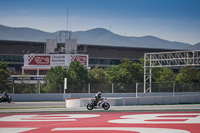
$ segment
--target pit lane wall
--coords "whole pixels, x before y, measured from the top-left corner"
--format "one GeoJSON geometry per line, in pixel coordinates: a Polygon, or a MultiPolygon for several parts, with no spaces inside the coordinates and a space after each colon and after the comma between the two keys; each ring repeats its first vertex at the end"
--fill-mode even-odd
{"type": "MultiPolygon", "coordinates": [[[[186,93],[176,93],[173,97],[172,93],[142,93],[137,95],[137,98],[135,93],[103,93],[103,97],[106,97],[111,106],[126,106],[137,105],[141,105],[166,104],[170,104],[195,103],[200,103],[200,92],[196,92],[192,93],[184,92],[186,93]]],[[[9,94],[11,95],[14,102],[17,101],[23,102],[38,101],[66,101],[66,106],[69,107],[82,107],[87,105],[87,104],[90,100],[95,94],[95,93],[73,93],[69,94],[9,94]]]]}

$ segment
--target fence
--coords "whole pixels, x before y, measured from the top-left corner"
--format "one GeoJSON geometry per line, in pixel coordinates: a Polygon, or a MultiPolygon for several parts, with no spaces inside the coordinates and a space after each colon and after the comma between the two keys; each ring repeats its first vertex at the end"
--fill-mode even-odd
{"type": "MultiPolygon", "coordinates": [[[[151,85],[151,92],[175,92],[173,93],[180,92],[200,92],[200,83],[184,83],[168,82],[163,82],[159,83],[153,82],[151,85]]],[[[138,85],[138,92],[142,92],[146,93],[144,91],[144,83],[137,83],[138,85]]]]}
{"type": "MultiPolygon", "coordinates": [[[[148,92],[144,93],[144,83],[126,84],[94,84],[96,83],[82,84],[77,85],[73,84],[68,84],[67,88],[68,89],[64,90],[64,86],[62,85],[57,86],[55,89],[51,89],[51,93],[64,93],[65,90],[65,93],[96,93],[99,91],[103,93],[136,93],[136,97],[144,96],[159,95],[163,93],[166,95],[167,94],[172,96],[176,95],[180,95],[185,93],[190,94],[188,93],[200,92],[200,83],[180,83],[170,82],[166,82],[164,83],[152,83],[151,89],[151,93],[148,92]]],[[[6,86],[0,85],[0,93],[2,93],[5,91],[12,94],[25,94],[29,93],[34,94],[42,94],[47,93],[47,92],[42,84],[38,83],[39,84],[28,84],[23,83],[19,84],[10,84],[6,86]]]]}

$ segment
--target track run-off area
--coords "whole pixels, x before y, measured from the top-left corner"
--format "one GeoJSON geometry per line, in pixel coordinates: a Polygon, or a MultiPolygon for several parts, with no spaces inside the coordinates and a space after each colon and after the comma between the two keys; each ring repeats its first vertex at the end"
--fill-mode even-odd
{"type": "Polygon", "coordinates": [[[200,111],[179,111],[143,112],[94,112],[90,111],[88,112],[69,112],[63,113],[65,112],[55,113],[0,113],[0,133],[50,133],[48,132],[55,133],[63,133],[67,132],[74,133],[95,133],[99,132],[116,133],[120,132],[121,133],[125,132],[142,133],[200,133],[200,111]]]}

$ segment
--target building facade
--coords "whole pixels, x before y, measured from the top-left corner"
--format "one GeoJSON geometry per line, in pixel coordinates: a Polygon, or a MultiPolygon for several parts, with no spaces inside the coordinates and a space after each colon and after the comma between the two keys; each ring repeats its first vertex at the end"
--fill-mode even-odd
{"type": "MultiPolygon", "coordinates": [[[[63,45],[63,43],[59,43],[50,41],[54,46],[53,47],[47,46],[49,44],[46,42],[38,42],[18,41],[0,40],[0,60],[1,60],[5,61],[8,65],[8,69],[15,71],[19,74],[21,74],[26,71],[28,74],[35,75],[41,75],[46,73],[46,71],[52,66],[49,66],[43,69],[45,71],[34,70],[34,72],[27,72],[29,67],[31,71],[31,66],[27,66],[25,61],[23,60],[29,55],[44,55],[46,54],[52,56],[57,54],[57,56],[64,54],[71,54],[69,51],[70,50],[74,52],[72,54],[83,55],[87,55],[88,58],[87,63],[88,61],[87,67],[94,68],[98,63],[99,67],[105,67],[113,65],[118,65],[122,59],[127,59],[135,61],[139,61],[140,58],[144,56],[144,53],[160,52],[177,51],[179,50],[171,49],[166,49],[144,48],[133,47],[113,46],[106,46],[102,45],[84,44],[76,44],[76,47],[73,47],[70,43],[70,45],[65,44],[66,46],[63,45]],[[50,53],[47,49],[48,47],[51,51],[50,53]],[[70,48],[67,47],[70,46],[70,48]],[[67,51],[68,53],[65,52],[67,51]]],[[[72,40],[71,42],[75,44],[77,40],[72,40]]],[[[65,41],[69,43],[71,41],[65,41]]]]}

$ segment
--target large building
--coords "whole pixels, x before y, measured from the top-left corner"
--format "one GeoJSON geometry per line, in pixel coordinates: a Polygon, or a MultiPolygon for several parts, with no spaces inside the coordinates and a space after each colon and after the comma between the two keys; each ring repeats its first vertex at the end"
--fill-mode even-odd
{"type": "MultiPolygon", "coordinates": [[[[84,44],[78,44],[73,48],[71,49],[76,50],[70,53],[75,54],[84,54],[88,55],[88,67],[92,68],[93,67],[98,64],[101,67],[105,67],[113,65],[117,65],[120,64],[120,60],[124,59],[128,59],[136,61],[139,61],[139,58],[143,57],[145,53],[160,52],[173,51],[177,51],[174,49],[168,49],[146,48],[133,47],[115,46],[105,46],[104,44],[100,45],[84,44]]],[[[47,40],[47,42],[36,42],[20,41],[0,40],[0,60],[4,60],[8,64],[8,68],[15,71],[20,74],[22,73],[22,69],[24,65],[24,55],[34,54],[66,54],[67,50],[63,44],[64,43],[55,43],[55,41],[51,40],[47,40]],[[53,47],[49,47],[49,43],[51,43],[53,47]],[[54,51],[51,52],[52,48],[54,51]]],[[[33,74],[37,75],[39,73],[35,72],[37,73],[30,73],[31,75],[33,74]]]]}

